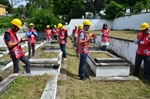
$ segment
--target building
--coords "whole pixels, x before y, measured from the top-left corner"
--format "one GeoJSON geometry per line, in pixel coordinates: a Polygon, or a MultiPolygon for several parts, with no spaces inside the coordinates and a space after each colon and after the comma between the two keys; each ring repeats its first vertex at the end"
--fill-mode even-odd
{"type": "Polygon", "coordinates": [[[2,16],[7,14],[6,7],[8,7],[1,4],[0,5],[0,17],[2,14],[2,16]]]}

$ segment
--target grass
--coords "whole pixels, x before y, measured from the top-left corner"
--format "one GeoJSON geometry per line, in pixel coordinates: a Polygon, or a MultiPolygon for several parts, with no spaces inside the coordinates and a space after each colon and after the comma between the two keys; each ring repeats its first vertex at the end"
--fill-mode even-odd
{"type": "MultiPolygon", "coordinates": [[[[123,39],[134,40],[135,39],[138,32],[139,31],[133,31],[121,30],[117,31],[119,30],[111,30],[110,32],[110,36],[113,37],[122,38],[123,39]]],[[[100,34],[100,31],[88,31],[90,32],[88,33],[93,32],[96,34],[100,34]]]]}
{"type": "Polygon", "coordinates": [[[52,79],[52,75],[44,74],[46,75],[36,76],[20,77],[22,76],[15,78],[17,79],[10,84],[10,88],[2,95],[1,94],[0,99],[40,99],[41,96],[46,85],[46,84],[51,77],[52,79]]]}
{"type": "Polygon", "coordinates": [[[44,52],[43,50],[39,51],[41,52],[39,56],[36,58],[56,58],[58,54],[58,52],[44,52]]]}
{"type": "Polygon", "coordinates": [[[108,53],[100,52],[90,52],[91,55],[95,58],[113,58],[107,54],[108,53]]]}
{"type": "MultiPolygon", "coordinates": [[[[66,71],[67,71],[66,75],[66,80],[60,80],[58,81],[58,85],[63,86],[66,88],[66,92],[63,94],[67,95],[65,99],[149,99],[150,97],[150,83],[147,81],[143,80],[143,78],[137,81],[125,81],[107,82],[90,82],[89,79],[88,79],[84,81],[79,80],[78,73],[79,59],[80,58],[76,57],[76,53],[74,49],[74,47],[70,40],[71,39],[68,39],[67,48],[67,59],[65,63],[63,63],[67,65],[66,71]]],[[[58,90],[58,94],[57,94],[59,97],[59,91],[61,91],[62,90],[58,90]]],[[[132,69],[131,72],[130,74],[132,74],[132,69]]]]}

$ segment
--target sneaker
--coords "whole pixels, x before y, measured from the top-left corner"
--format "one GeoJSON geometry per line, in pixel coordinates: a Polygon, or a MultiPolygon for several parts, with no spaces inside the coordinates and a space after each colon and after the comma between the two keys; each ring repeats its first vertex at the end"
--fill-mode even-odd
{"type": "Polygon", "coordinates": [[[62,59],[65,61],[66,59],[67,58],[62,59]]]}
{"type": "Polygon", "coordinates": [[[80,80],[84,80],[83,81],[87,79],[86,77],[81,77],[80,80]]]}

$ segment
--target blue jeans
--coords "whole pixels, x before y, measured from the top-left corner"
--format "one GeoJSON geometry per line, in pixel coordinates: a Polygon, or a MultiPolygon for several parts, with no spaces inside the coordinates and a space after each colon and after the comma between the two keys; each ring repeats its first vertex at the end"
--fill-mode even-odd
{"type": "Polygon", "coordinates": [[[107,46],[105,45],[102,46],[102,51],[107,51],[107,46]]]}
{"type": "Polygon", "coordinates": [[[135,77],[136,75],[137,77],[140,70],[140,67],[143,59],[144,61],[144,78],[149,78],[150,72],[150,56],[145,56],[136,54],[135,62],[134,73],[135,77]]]}
{"type": "Polygon", "coordinates": [[[80,55],[80,59],[79,68],[79,74],[80,78],[83,78],[85,76],[84,71],[84,70],[86,66],[87,54],[84,54],[83,51],[80,55]]]}
{"type": "Polygon", "coordinates": [[[63,52],[62,55],[63,58],[66,58],[66,44],[60,44],[61,51],[63,52]]]}
{"type": "Polygon", "coordinates": [[[76,47],[77,46],[76,42],[76,38],[74,38],[74,46],[76,47]]]}

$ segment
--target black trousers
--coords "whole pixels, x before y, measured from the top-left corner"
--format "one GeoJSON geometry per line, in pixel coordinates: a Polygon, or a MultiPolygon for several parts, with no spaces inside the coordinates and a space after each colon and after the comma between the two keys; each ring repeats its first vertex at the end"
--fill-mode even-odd
{"type": "Polygon", "coordinates": [[[13,73],[18,73],[19,71],[19,60],[21,60],[25,65],[25,67],[26,73],[30,73],[30,63],[26,56],[22,56],[20,59],[18,59],[14,56],[12,56],[13,66],[13,73]]]}
{"type": "Polygon", "coordinates": [[[136,76],[138,76],[140,69],[142,61],[143,59],[144,61],[144,73],[143,77],[145,78],[149,78],[150,72],[150,56],[145,56],[136,54],[135,61],[134,74],[136,76]]]}
{"type": "Polygon", "coordinates": [[[34,56],[35,52],[35,44],[29,44],[28,42],[28,55],[30,59],[31,57],[31,52],[32,52],[32,56],[34,56]],[[33,51],[31,51],[31,50],[32,50],[33,51]]]}

